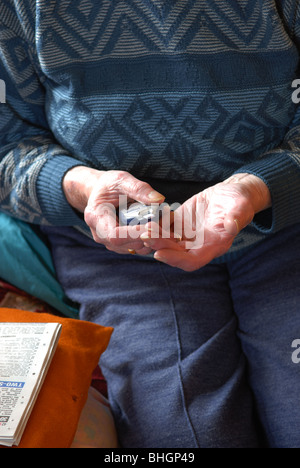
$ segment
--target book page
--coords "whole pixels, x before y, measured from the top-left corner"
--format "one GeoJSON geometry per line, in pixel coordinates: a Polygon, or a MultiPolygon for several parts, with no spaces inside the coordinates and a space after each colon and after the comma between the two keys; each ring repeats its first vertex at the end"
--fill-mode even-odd
{"type": "Polygon", "coordinates": [[[7,445],[18,444],[22,433],[24,429],[33,405],[36,399],[53,355],[61,329],[61,325],[53,323],[0,323],[0,443],[7,445]]]}

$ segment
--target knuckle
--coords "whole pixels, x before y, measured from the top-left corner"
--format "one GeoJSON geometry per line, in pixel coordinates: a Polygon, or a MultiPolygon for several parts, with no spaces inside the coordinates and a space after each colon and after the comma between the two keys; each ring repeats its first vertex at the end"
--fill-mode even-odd
{"type": "Polygon", "coordinates": [[[109,171],[110,175],[111,175],[112,181],[115,185],[116,186],[121,186],[128,177],[128,172],[124,171],[109,171]]]}
{"type": "Polygon", "coordinates": [[[94,223],[94,215],[92,211],[88,206],[84,211],[84,220],[88,226],[92,226],[94,223]]]}
{"type": "Polygon", "coordinates": [[[147,183],[137,180],[133,180],[131,183],[131,191],[134,193],[141,193],[139,192],[150,190],[150,185],[147,183]]]}
{"type": "Polygon", "coordinates": [[[101,180],[101,190],[104,192],[113,190],[119,190],[121,187],[125,178],[126,178],[126,171],[110,170],[104,173],[101,180]]]}

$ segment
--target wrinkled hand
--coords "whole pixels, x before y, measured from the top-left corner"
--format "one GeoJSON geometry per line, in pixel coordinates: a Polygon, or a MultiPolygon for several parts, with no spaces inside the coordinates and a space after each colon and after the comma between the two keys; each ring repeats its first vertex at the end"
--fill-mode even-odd
{"type": "Polygon", "coordinates": [[[141,235],[141,239],[145,241],[145,246],[157,251],[153,257],[162,262],[187,271],[194,271],[209,263],[213,259],[226,253],[230,248],[237,234],[251,222],[255,214],[271,206],[271,200],[269,190],[262,180],[255,176],[247,174],[238,174],[221,183],[211,187],[189,199],[174,212],[174,232],[182,237],[181,241],[174,239],[164,238],[164,233],[160,228],[160,236],[156,240],[150,233],[157,232],[158,227],[150,223],[147,227],[148,232],[141,235]]]}
{"type": "Polygon", "coordinates": [[[165,197],[152,189],[150,185],[137,179],[127,172],[121,171],[100,171],[82,166],[78,166],[68,171],[63,181],[63,188],[67,199],[71,206],[83,213],[85,221],[89,227],[95,241],[104,245],[109,250],[122,254],[128,254],[129,249],[141,255],[146,255],[150,253],[152,249],[144,246],[143,242],[140,238],[141,233],[145,230],[145,226],[120,226],[116,214],[120,199],[120,195],[126,197],[128,201],[137,201],[147,204],[163,202],[165,197]]]}

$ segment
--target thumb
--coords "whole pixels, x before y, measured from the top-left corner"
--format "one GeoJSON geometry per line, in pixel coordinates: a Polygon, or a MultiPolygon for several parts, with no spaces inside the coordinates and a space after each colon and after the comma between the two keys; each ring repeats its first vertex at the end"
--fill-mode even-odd
{"type": "Polygon", "coordinates": [[[165,197],[161,194],[152,188],[149,184],[138,179],[128,173],[126,177],[122,180],[122,190],[128,197],[132,199],[146,204],[157,203],[161,203],[164,201],[165,197]]]}
{"type": "Polygon", "coordinates": [[[237,208],[236,207],[229,212],[225,217],[224,222],[224,227],[228,234],[234,237],[238,235],[241,230],[245,228],[249,224],[250,224],[254,217],[254,213],[253,209],[247,200],[242,201],[237,208]]]}

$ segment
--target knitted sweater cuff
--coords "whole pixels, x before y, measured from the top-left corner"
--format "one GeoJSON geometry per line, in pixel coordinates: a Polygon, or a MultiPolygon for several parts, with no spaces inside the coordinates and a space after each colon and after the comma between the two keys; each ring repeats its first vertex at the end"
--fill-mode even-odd
{"type": "Polygon", "coordinates": [[[85,164],[69,156],[60,156],[54,157],[45,163],[39,174],[37,182],[37,194],[40,206],[44,216],[50,224],[58,226],[78,226],[85,227],[85,223],[81,214],[71,207],[66,198],[62,186],[63,178],[67,171],[74,167],[85,164]]]}
{"type": "Polygon", "coordinates": [[[293,158],[293,155],[287,152],[278,150],[269,153],[260,160],[244,166],[234,173],[249,173],[255,175],[263,180],[270,190],[272,201],[272,208],[264,211],[256,215],[253,221],[253,225],[261,232],[267,234],[276,232],[283,228],[295,223],[295,213],[300,213],[300,173],[299,168],[293,158]]]}

